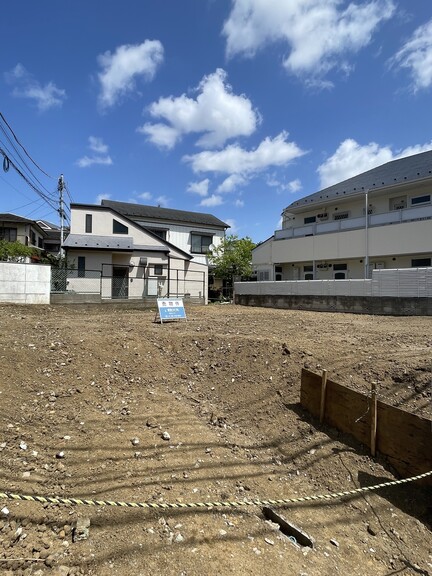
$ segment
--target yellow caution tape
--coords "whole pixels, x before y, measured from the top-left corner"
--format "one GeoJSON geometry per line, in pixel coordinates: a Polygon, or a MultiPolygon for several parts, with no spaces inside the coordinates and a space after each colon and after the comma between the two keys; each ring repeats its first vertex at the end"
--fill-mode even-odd
{"type": "Polygon", "coordinates": [[[47,496],[14,494],[9,492],[0,492],[0,498],[14,500],[29,501],[58,504],[92,506],[108,506],[153,509],[207,508],[208,509],[226,507],[232,507],[280,505],[325,500],[339,499],[366,492],[371,492],[386,487],[394,486],[411,482],[425,478],[432,475],[432,471],[430,471],[419,475],[399,480],[391,481],[371,486],[362,487],[351,490],[333,493],[300,497],[296,498],[276,499],[269,499],[263,500],[259,499],[232,501],[198,502],[185,503],[171,502],[164,503],[142,502],[128,502],[105,500],[98,500],[75,498],[67,498],[47,496]]]}

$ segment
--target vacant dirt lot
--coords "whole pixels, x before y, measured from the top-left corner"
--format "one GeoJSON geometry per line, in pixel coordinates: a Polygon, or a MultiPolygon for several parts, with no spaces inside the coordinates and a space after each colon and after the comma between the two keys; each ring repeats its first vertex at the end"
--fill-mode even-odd
{"type": "MultiPolygon", "coordinates": [[[[392,470],[381,457],[372,459],[364,447],[311,419],[299,406],[300,371],[303,365],[317,371],[326,368],[330,378],[365,391],[376,380],[380,398],[431,418],[432,319],[419,317],[394,318],[236,307],[231,304],[187,308],[188,322],[154,323],[154,311],[109,307],[0,307],[0,492],[136,502],[175,503],[293,497],[342,491],[395,479],[392,470]]],[[[415,482],[348,499],[280,507],[276,510],[315,539],[314,549],[298,547],[264,518],[261,507],[165,510],[58,505],[0,499],[0,573],[44,575],[244,575],[349,575],[432,574],[431,490],[415,482]],[[73,536],[77,518],[90,520],[89,538],[75,542],[73,536]]]]}

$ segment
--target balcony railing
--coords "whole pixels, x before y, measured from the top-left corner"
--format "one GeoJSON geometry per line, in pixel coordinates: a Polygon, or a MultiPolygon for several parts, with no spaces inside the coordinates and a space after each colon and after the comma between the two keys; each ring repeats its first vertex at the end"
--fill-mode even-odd
{"type": "MultiPolygon", "coordinates": [[[[351,218],[336,221],[320,222],[294,228],[289,228],[275,231],[275,240],[280,240],[315,235],[365,228],[366,224],[365,216],[351,218]]],[[[377,214],[372,214],[368,216],[368,227],[372,227],[395,224],[412,221],[428,219],[432,219],[432,205],[422,207],[410,208],[377,214]]]]}

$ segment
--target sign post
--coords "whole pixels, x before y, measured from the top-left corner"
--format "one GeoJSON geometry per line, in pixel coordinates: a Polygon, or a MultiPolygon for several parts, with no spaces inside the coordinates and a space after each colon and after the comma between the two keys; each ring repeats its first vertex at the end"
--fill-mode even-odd
{"type": "Polygon", "coordinates": [[[159,315],[160,322],[163,323],[163,321],[172,320],[183,319],[187,320],[184,304],[182,298],[157,298],[158,311],[156,317],[159,315]]]}

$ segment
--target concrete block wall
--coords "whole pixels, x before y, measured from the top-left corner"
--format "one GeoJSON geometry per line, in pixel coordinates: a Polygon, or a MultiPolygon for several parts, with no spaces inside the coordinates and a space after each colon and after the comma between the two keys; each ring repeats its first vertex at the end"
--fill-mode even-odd
{"type": "Polygon", "coordinates": [[[47,265],[0,262],[0,303],[23,304],[50,304],[51,267],[47,265]]]}

